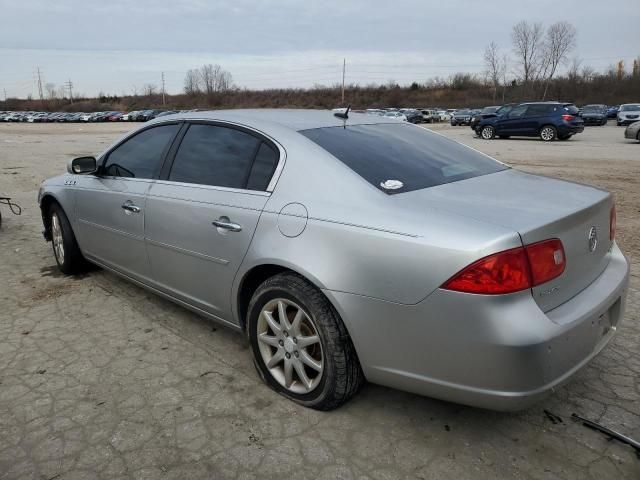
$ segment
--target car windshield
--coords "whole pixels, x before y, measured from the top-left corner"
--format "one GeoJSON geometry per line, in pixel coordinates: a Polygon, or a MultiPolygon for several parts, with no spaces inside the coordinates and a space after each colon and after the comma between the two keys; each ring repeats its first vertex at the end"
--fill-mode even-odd
{"type": "Polygon", "coordinates": [[[489,113],[494,113],[500,108],[498,107],[484,107],[481,112],[482,113],[484,114],[489,113]]]}
{"type": "Polygon", "coordinates": [[[639,111],[640,109],[640,104],[629,104],[621,106],[620,111],[639,111]]]}
{"type": "Polygon", "coordinates": [[[435,186],[502,171],[509,168],[483,154],[442,136],[414,126],[403,124],[377,124],[319,128],[299,131],[305,136],[336,157],[372,185],[388,194],[396,194],[435,186]]]}
{"type": "Polygon", "coordinates": [[[584,107],[583,107],[582,111],[585,112],[601,112],[603,109],[604,108],[598,105],[589,105],[584,107]]]}
{"type": "Polygon", "coordinates": [[[470,114],[470,110],[462,109],[464,110],[457,110],[455,113],[455,115],[468,115],[470,114]]]}

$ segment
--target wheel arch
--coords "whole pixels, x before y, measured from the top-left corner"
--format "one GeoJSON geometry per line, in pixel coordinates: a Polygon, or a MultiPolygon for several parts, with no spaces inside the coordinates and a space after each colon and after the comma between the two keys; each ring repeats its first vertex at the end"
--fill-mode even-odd
{"type": "MultiPolygon", "coordinates": [[[[236,318],[241,329],[246,332],[248,306],[253,295],[256,290],[263,282],[272,277],[281,273],[288,272],[296,274],[303,278],[317,289],[322,292],[323,287],[319,280],[308,273],[285,263],[271,261],[254,265],[245,271],[238,282],[235,290],[233,307],[236,318]]],[[[325,296],[335,309],[336,307],[326,295],[325,296]]],[[[346,323],[343,320],[343,324],[347,327],[346,323]]]]}
{"type": "Polygon", "coordinates": [[[51,222],[48,213],[50,209],[53,204],[57,204],[64,210],[62,206],[60,201],[54,195],[50,193],[46,193],[40,200],[40,207],[43,225],[44,227],[43,235],[47,241],[51,241],[51,222]]]}

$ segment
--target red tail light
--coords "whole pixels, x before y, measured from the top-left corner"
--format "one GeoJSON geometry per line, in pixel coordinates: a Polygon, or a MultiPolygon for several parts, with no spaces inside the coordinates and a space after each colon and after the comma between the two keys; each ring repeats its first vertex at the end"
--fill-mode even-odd
{"type": "Polygon", "coordinates": [[[520,247],[494,254],[479,260],[464,269],[445,283],[442,288],[461,292],[481,294],[502,294],[511,293],[530,288],[531,284],[531,276],[528,260],[524,248],[520,247]]]}
{"type": "Polygon", "coordinates": [[[557,239],[551,239],[526,246],[508,250],[485,257],[468,266],[448,280],[441,288],[460,292],[491,295],[512,293],[527,289],[549,281],[563,273],[566,263],[564,251],[561,241],[557,239]]]}
{"type": "Polygon", "coordinates": [[[610,212],[610,239],[611,241],[615,240],[616,228],[617,216],[615,204],[613,204],[613,205],[610,212]]]}
{"type": "Polygon", "coordinates": [[[563,114],[562,117],[563,120],[567,121],[571,121],[575,120],[576,117],[572,115],[568,114],[563,114]]]}
{"type": "Polygon", "coordinates": [[[525,248],[528,258],[531,270],[532,286],[536,286],[549,281],[557,277],[563,273],[566,264],[565,255],[562,243],[559,239],[552,239],[528,245],[525,248]]]}

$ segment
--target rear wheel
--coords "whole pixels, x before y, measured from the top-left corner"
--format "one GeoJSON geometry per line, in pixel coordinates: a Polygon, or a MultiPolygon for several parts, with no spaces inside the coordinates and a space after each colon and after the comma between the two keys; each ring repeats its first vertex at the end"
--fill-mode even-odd
{"type": "Polygon", "coordinates": [[[484,140],[490,140],[494,138],[495,136],[495,130],[493,126],[488,125],[481,128],[480,135],[484,140]]]}
{"type": "Polygon", "coordinates": [[[549,142],[555,140],[557,137],[557,132],[556,128],[550,125],[548,125],[541,128],[539,134],[540,137],[542,141],[549,142]]]}
{"type": "Polygon", "coordinates": [[[60,270],[66,274],[76,274],[85,271],[87,267],[87,263],[80,250],[68,219],[62,208],[54,202],[49,209],[49,218],[53,251],[56,262],[60,270]]]}
{"type": "Polygon", "coordinates": [[[344,325],[332,305],[320,291],[296,273],[282,273],[265,281],[254,293],[248,308],[248,333],[256,369],[265,383],[280,394],[304,406],[320,410],[329,410],[337,407],[349,400],[359,389],[364,382],[364,377],[353,345],[344,325]]]}

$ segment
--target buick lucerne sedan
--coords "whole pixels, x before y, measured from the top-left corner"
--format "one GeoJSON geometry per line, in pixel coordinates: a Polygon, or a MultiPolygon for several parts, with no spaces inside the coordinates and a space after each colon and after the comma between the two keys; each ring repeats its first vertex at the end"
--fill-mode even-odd
{"type": "Polygon", "coordinates": [[[52,242],[55,259],[62,272],[73,275],[92,262],[206,317],[246,334],[258,373],[271,388],[302,405],[319,409],[334,409],[354,395],[364,380],[432,397],[497,410],[524,409],[564,382],[600,352],[613,337],[623,317],[630,266],[615,242],[616,215],[612,196],[599,188],[523,173],[437,133],[387,117],[352,113],[343,118],[326,111],[290,110],[238,110],[185,113],[160,117],[129,134],[98,157],[80,157],[70,161],[67,174],[44,181],[39,193],[45,238],[52,242]]]}

